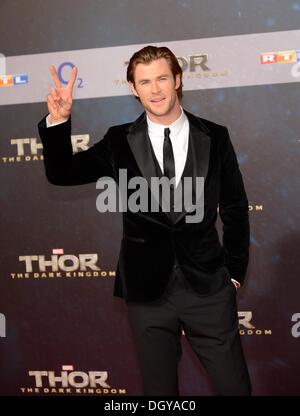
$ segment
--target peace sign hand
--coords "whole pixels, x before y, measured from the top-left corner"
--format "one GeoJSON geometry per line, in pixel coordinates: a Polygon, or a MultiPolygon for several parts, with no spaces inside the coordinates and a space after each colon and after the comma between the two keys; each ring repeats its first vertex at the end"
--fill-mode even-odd
{"type": "Polygon", "coordinates": [[[67,85],[66,86],[62,86],[55,68],[52,64],[50,67],[50,71],[52,75],[55,87],[52,86],[47,96],[47,102],[48,110],[50,114],[50,123],[65,121],[67,120],[71,113],[73,99],[72,98],[73,89],[77,74],[77,67],[72,67],[72,72],[67,85]]]}

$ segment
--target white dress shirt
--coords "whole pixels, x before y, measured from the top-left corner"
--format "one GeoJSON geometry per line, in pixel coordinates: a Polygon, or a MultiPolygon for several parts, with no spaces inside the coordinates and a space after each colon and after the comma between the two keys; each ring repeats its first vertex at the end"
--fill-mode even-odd
{"type": "Polygon", "coordinates": [[[187,157],[189,133],[189,123],[187,117],[181,107],[181,114],[178,119],[169,125],[164,125],[156,123],[150,120],[147,115],[148,132],[153,149],[161,169],[164,173],[163,164],[163,154],[164,132],[165,127],[170,129],[170,139],[172,144],[175,166],[175,181],[177,187],[183,172],[187,157]]]}

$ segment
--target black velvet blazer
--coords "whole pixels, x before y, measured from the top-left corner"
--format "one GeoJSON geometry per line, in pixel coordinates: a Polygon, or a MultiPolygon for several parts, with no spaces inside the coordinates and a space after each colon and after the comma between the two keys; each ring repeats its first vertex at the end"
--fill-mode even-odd
{"type": "MultiPolygon", "coordinates": [[[[227,128],[196,116],[185,111],[189,121],[190,130],[189,143],[191,147],[193,160],[193,176],[205,177],[204,196],[204,216],[201,222],[189,223],[184,220],[187,213],[183,209],[176,222],[172,222],[166,212],[132,212],[128,211],[123,213],[123,234],[113,295],[125,298],[129,301],[141,301],[150,302],[159,299],[166,290],[174,264],[175,258],[186,279],[200,296],[215,293],[233,277],[242,284],[245,277],[249,255],[249,231],[248,202],[237,160],[227,128]],[[215,225],[218,207],[223,226],[223,237],[221,245],[215,225]]],[[[73,154],[71,143],[71,118],[62,124],[47,129],[45,118],[38,125],[40,136],[43,144],[44,160],[47,178],[52,184],[65,186],[95,182],[102,176],[113,177],[117,182],[119,177],[119,169],[127,169],[128,182],[132,177],[143,176],[150,184],[150,178],[157,175],[147,132],[147,124],[145,112],[135,122],[111,127],[100,141],[86,151],[73,154]]]]}

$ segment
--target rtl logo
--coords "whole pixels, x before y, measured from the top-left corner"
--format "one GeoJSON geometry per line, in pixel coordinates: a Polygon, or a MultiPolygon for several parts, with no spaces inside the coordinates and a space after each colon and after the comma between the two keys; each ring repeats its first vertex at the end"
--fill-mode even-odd
{"type": "Polygon", "coordinates": [[[0,336],[1,338],[5,338],[6,336],[6,319],[4,314],[0,313],[0,336]]]}

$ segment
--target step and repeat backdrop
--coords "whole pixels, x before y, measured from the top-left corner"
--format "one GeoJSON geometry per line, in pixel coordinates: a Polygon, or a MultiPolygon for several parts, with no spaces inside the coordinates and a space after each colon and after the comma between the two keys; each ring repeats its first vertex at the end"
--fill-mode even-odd
{"type": "MultiPolygon", "coordinates": [[[[72,123],[73,152],[85,150],[102,138],[109,126],[134,121],[143,110],[130,93],[125,76],[127,62],[135,51],[148,44],[165,45],[173,50],[183,69],[184,96],[183,107],[199,116],[227,126],[236,150],[248,194],[251,225],[251,259],[245,284],[238,292],[240,330],[255,395],[299,395],[300,291],[300,192],[299,167],[300,145],[300,1],[247,1],[187,0],[129,0],[17,1],[7,0],[0,3],[1,48],[0,53],[0,174],[1,181],[0,298],[0,395],[142,395],[140,373],[124,302],[112,295],[122,231],[122,219],[119,213],[100,214],[96,208],[97,190],[95,184],[72,187],[60,187],[49,184],[45,177],[41,145],[36,125],[47,112],[46,95],[51,84],[50,65],[55,64],[62,84],[66,82],[74,65],[78,67],[72,123]]],[[[181,395],[211,395],[211,389],[206,374],[183,336],[182,340],[184,353],[179,368],[181,395]]]]}

